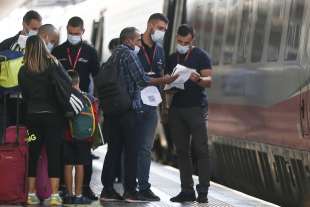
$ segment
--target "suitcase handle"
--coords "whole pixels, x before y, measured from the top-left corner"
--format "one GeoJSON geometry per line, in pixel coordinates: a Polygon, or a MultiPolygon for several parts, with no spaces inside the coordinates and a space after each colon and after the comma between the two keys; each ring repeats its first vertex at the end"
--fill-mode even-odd
{"type": "MultiPolygon", "coordinates": [[[[17,98],[16,115],[16,140],[15,142],[18,146],[20,143],[19,138],[20,132],[19,127],[20,129],[20,118],[19,116],[20,108],[19,104],[20,105],[21,94],[19,91],[17,94],[17,98]]],[[[4,108],[3,113],[3,129],[2,144],[5,144],[6,134],[7,116],[7,95],[9,95],[9,93],[3,93],[3,104],[4,108]]]]}

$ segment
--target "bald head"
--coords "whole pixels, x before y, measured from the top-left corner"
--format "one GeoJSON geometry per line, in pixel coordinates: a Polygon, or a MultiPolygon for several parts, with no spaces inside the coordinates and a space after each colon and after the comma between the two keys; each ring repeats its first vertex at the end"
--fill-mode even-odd
{"type": "Polygon", "coordinates": [[[49,49],[52,50],[52,49],[58,42],[59,38],[59,34],[56,28],[51,24],[43,24],[39,29],[38,34],[44,41],[49,49]]]}

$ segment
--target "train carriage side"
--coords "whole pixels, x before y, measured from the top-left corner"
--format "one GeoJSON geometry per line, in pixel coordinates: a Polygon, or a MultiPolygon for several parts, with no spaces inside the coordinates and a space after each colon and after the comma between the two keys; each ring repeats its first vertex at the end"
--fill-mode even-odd
{"type": "Polygon", "coordinates": [[[166,7],[173,6],[175,10],[165,8],[169,12],[171,32],[168,39],[170,44],[165,46],[167,52],[173,52],[175,47],[174,41],[177,25],[183,22],[192,23],[196,32],[196,45],[206,50],[212,58],[214,71],[212,88],[208,89],[209,111],[209,140],[213,163],[213,176],[216,181],[270,201],[279,203],[284,206],[296,206],[304,197],[310,175],[310,93],[309,89],[310,71],[310,45],[309,32],[310,2],[306,0],[184,0],[175,1],[171,0],[166,2],[166,7]]]}

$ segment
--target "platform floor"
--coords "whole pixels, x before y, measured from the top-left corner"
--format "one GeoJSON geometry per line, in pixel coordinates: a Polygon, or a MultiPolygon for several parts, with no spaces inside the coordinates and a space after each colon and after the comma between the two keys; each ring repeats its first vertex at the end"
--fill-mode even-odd
{"type": "MultiPolygon", "coordinates": [[[[278,206],[267,202],[250,196],[218,184],[211,182],[208,198],[209,198],[209,204],[200,204],[196,202],[192,203],[192,202],[180,204],[170,202],[169,199],[173,196],[178,194],[180,190],[179,171],[176,169],[169,166],[166,166],[153,162],[151,166],[150,181],[152,184],[152,190],[161,198],[160,202],[137,203],[113,202],[95,202],[90,206],[106,206],[110,207],[119,206],[127,206],[132,207],[136,206],[141,207],[187,207],[191,206],[208,207],[273,207],[278,206]]],[[[100,194],[102,187],[100,179],[101,171],[105,153],[106,153],[106,146],[103,146],[95,150],[96,155],[100,156],[100,159],[94,161],[94,170],[91,185],[92,190],[97,194],[100,194]]],[[[115,185],[116,189],[120,192],[122,192],[121,186],[118,184],[115,185]]],[[[198,183],[198,177],[194,176],[195,183],[198,183]]]]}

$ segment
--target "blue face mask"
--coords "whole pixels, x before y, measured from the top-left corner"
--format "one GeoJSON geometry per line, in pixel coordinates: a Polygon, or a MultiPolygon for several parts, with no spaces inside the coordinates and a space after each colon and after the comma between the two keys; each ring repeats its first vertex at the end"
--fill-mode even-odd
{"type": "Polygon", "coordinates": [[[28,37],[33,36],[38,34],[38,31],[36,30],[29,30],[28,35],[28,37]]]}
{"type": "Polygon", "coordinates": [[[164,31],[156,30],[155,31],[152,35],[151,33],[151,38],[153,41],[154,42],[158,43],[162,43],[164,39],[165,33],[164,31]]]}
{"type": "Polygon", "coordinates": [[[49,42],[49,43],[46,45],[48,50],[51,54],[53,47],[54,49],[54,44],[53,44],[49,42]]]}
{"type": "Polygon", "coordinates": [[[68,40],[72,45],[76,45],[81,42],[81,36],[76,35],[72,35],[68,34],[68,40]]]}
{"type": "Polygon", "coordinates": [[[138,54],[140,50],[140,46],[139,48],[136,44],[135,46],[134,51],[135,54],[138,54]]]}
{"type": "Polygon", "coordinates": [[[182,54],[186,54],[189,50],[190,46],[189,45],[185,46],[181,45],[177,43],[176,45],[176,49],[178,53],[182,54]]]}

